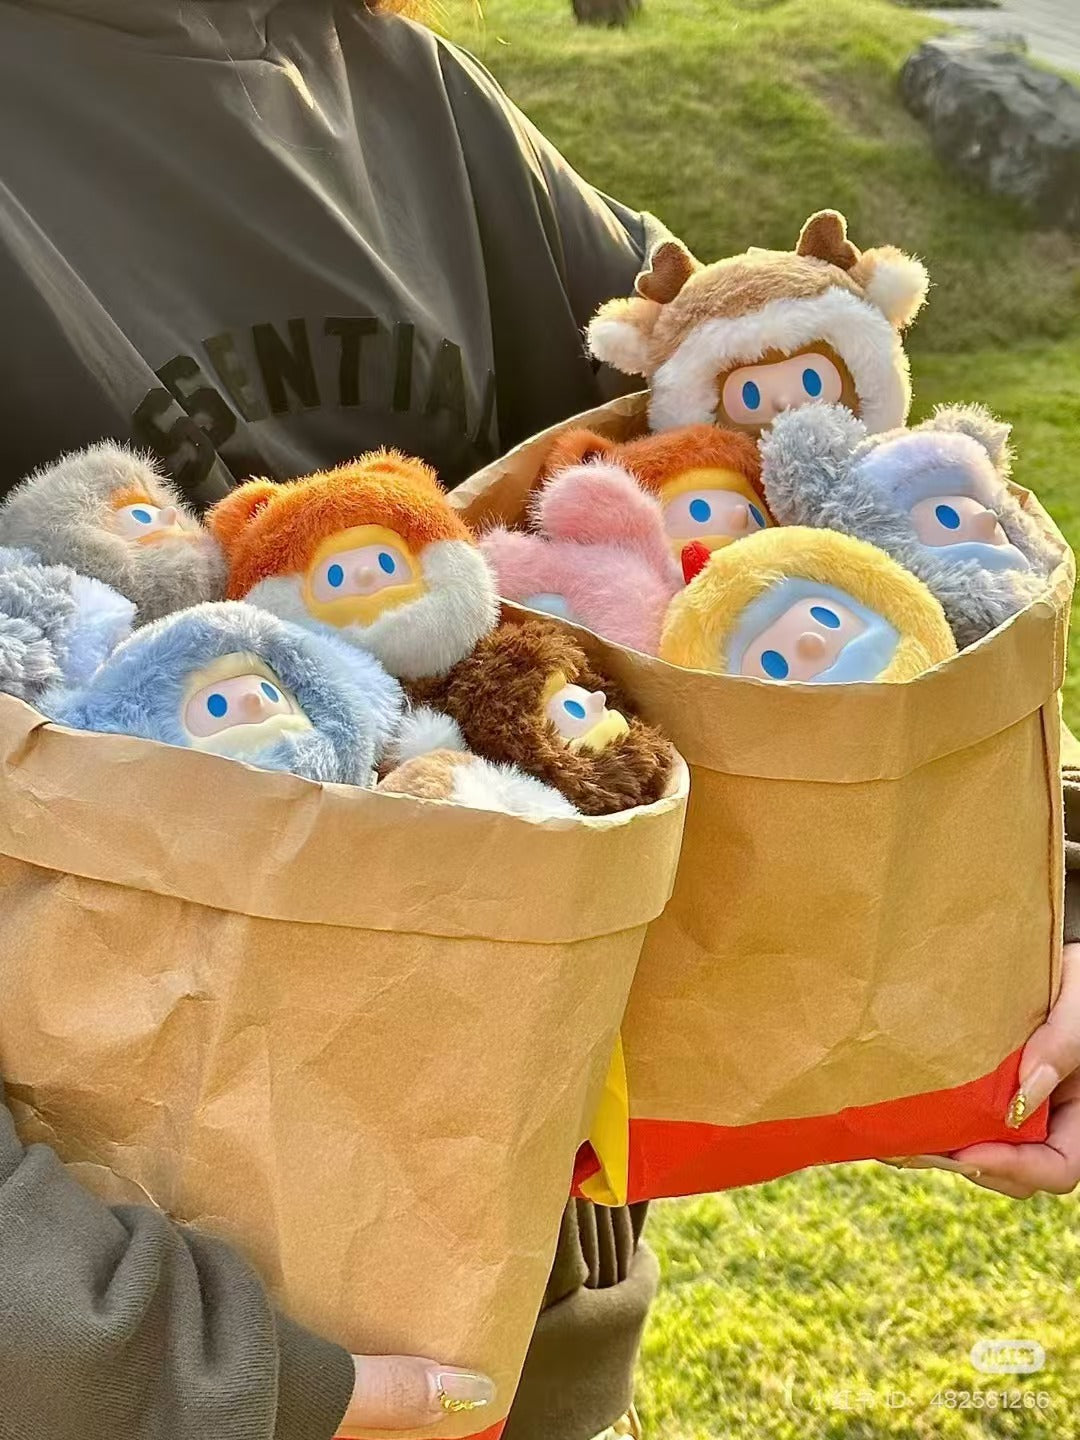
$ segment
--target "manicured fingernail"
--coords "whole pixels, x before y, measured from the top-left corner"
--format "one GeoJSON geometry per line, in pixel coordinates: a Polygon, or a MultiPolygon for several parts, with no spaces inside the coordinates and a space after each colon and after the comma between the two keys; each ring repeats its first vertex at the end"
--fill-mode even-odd
{"type": "Polygon", "coordinates": [[[1034,1111],[1038,1109],[1059,1085],[1061,1078],[1057,1071],[1051,1065],[1044,1063],[1038,1066],[1021,1086],[1011,1100],[1005,1121],[1010,1128],[1019,1129],[1034,1111]]]}
{"type": "Polygon", "coordinates": [[[495,1386],[489,1378],[477,1373],[465,1371],[441,1371],[435,1377],[437,1399],[442,1409],[449,1414],[463,1413],[483,1408],[492,1403],[495,1397],[495,1386]]]}

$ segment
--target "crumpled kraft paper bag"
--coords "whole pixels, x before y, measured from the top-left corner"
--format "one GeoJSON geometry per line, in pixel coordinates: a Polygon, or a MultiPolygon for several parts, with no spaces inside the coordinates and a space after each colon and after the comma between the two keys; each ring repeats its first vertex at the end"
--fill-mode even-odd
{"type": "MultiPolygon", "coordinates": [[[[649,808],[605,819],[532,821],[262,772],[226,759],[124,737],[79,734],[50,725],[23,703],[0,696],[0,1070],[25,1140],[44,1139],[110,1200],[149,1200],[178,1218],[230,1238],[247,1253],[284,1307],[302,1322],[355,1352],[411,1352],[489,1372],[499,1385],[499,1410],[482,1414],[485,1436],[501,1430],[545,1288],[577,1147],[588,1131],[648,922],[660,913],[671,891],[685,810],[686,772],[682,766],[668,798],[649,808]]],[[[475,1433],[478,1416],[457,1415],[424,1436],[475,1433]]]]}
{"type": "MultiPolygon", "coordinates": [[[[1075,565],[1064,541],[1034,497],[1016,487],[1025,504],[1061,545],[1062,558],[1045,597],[959,657],[908,685],[781,686],[681,669],[574,630],[686,757],[691,769],[691,797],[676,889],[663,915],[650,925],[605,1098],[605,1130],[611,1131],[613,1098],[623,1094],[630,1118],[624,1165],[581,1156],[582,1192],[610,1203],[751,1184],[814,1163],[942,1151],[978,1141],[1042,1138],[1045,1109],[1015,1132],[1004,1125],[1024,1042],[1043,1019],[1058,988],[1063,896],[1063,828],[1059,760],[1060,702],[1075,565]]],[[[451,500],[473,527],[519,523],[555,433],[580,424],[622,440],[645,430],[645,396],[624,397],[534,438],[465,482],[451,500]]]]}

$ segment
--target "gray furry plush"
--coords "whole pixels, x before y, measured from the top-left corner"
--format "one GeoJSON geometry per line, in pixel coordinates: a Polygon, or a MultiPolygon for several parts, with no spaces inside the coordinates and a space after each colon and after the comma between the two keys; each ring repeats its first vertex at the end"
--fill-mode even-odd
{"type": "Polygon", "coordinates": [[[23,479],[0,505],[0,545],[28,547],[48,562],[65,565],[108,584],[135,603],[140,624],[185,607],[224,596],[226,568],[223,552],[151,458],[108,441],[71,454],[23,479]],[[186,535],[147,545],[118,533],[109,526],[113,496],[122,493],[144,496],[154,507],[174,507],[186,535]]]}
{"type": "Polygon", "coordinates": [[[368,785],[381,754],[396,730],[402,714],[403,696],[400,686],[366,653],[304,631],[242,602],[207,603],[161,619],[138,630],[116,650],[84,689],[57,698],[50,711],[54,719],[73,728],[108,733],[121,733],[191,748],[192,742],[181,720],[195,679],[213,661],[237,654],[259,661],[291,693],[312,725],[309,729],[277,734],[263,748],[247,748],[237,758],[266,769],[288,770],[312,780],[368,785]]]}
{"type": "Polygon", "coordinates": [[[117,644],[130,633],[134,618],[134,604],[102,582],[76,574],[70,567],[44,564],[29,550],[0,548],[0,691],[31,703],[40,699],[51,686],[84,684],[117,644]]]}
{"type": "Polygon", "coordinates": [[[781,525],[803,525],[840,531],[875,544],[919,577],[941,602],[961,648],[986,635],[1045,590],[1047,578],[1061,555],[1008,489],[1010,427],[979,406],[941,406],[930,419],[915,427],[870,436],[861,422],[842,406],[813,405],[780,414],[762,440],[763,481],[770,509],[781,525]],[[994,513],[1009,543],[1005,546],[964,542],[955,546],[925,544],[919,537],[910,513],[913,503],[938,495],[966,495],[994,513]]]}

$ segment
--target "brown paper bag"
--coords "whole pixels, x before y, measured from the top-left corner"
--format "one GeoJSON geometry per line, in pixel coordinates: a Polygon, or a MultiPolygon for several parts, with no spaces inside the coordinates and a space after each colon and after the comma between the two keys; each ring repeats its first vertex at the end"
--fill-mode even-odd
{"type": "MultiPolygon", "coordinates": [[[[1004,1124],[1024,1042],[1045,1016],[1057,988],[1063,896],[1062,802],[1059,771],[1060,704],[1074,566],[1065,543],[1035,499],[1018,488],[1027,508],[1061,544],[1062,559],[1046,595],[988,639],[909,685],[782,686],[682,669],[579,633],[600,666],[626,685],[646,716],[670,736],[691,766],[691,798],[676,890],[664,914],[650,925],[605,1099],[603,1172],[583,1192],[610,1203],[753,1183],[814,1163],[942,1151],[983,1140],[1040,1138],[1045,1111],[1014,1132],[1004,1124]],[[622,1172],[611,1132],[620,1095],[631,1119],[622,1172]]],[[[519,523],[554,434],[583,424],[618,440],[645,429],[644,396],[619,400],[544,433],[473,477],[451,497],[470,524],[519,523]]],[[[598,1161],[586,1155],[578,1179],[592,1176],[598,1161]]]]}
{"type": "MultiPolygon", "coordinates": [[[[358,1353],[409,1352],[490,1372],[499,1387],[499,1410],[482,1415],[490,1437],[501,1431],[544,1290],[574,1160],[599,1094],[647,924],[660,913],[671,891],[685,808],[685,767],[664,802],[607,819],[532,821],[262,772],[230,760],[119,736],[84,735],[50,725],[23,703],[0,696],[0,1069],[25,1139],[45,1139],[110,1198],[146,1198],[179,1219],[222,1234],[245,1249],[280,1302],[300,1321],[358,1353]]],[[[459,1415],[423,1435],[458,1436],[477,1430],[476,1416],[459,1415]]]]}

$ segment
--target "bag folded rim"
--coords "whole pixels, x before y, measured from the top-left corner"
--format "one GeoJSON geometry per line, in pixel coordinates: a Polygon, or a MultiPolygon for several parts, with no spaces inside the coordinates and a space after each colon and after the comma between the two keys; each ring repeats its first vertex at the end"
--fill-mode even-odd
{"type": "Polygon", "coordinates": [[[71,877],[143,890],[221,911],[294,923],[540,944],[565,944],[645,926],[663,911],[674,885],[689,787],[688,767],[677,757],[666,796],[651,805],[609,816],[535,819],[453,805],[458,844],[441,847],[438,873],[417,873],[410,855],[423,832],[445,836],[448,803],[342,785],[322,784],[226,758],[132,737],[75,731],[52,723],[24,702],[0,694],[0,857],[71,877]],[[356,887],[345,890],[332,882],[312,884],[312,875],[340,873],[341,854],[356,853],[356,887]],[[537,904],[529,910],[505,904],[506,894],[536,893],[537,904]],[[603,885],[603,876],[634,876],[634,884],[603,885]]]}

